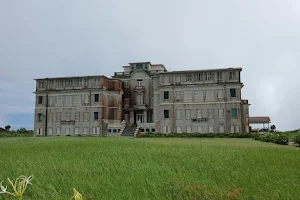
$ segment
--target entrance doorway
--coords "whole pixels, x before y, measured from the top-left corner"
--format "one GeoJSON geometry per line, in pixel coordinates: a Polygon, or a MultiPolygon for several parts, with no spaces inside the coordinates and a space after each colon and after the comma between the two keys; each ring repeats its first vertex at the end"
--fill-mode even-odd
{"type": "Polygon", "coordinates": [[[136,114],[137,124],[139,122],[143,123],[143,114],[136,114]]]}

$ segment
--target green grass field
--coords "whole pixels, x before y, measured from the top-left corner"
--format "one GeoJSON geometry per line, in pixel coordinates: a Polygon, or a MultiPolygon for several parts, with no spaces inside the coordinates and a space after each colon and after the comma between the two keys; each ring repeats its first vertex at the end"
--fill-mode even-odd
{"type": "MultiPolygon", "coordinates": [[[[206,199],[243,199],[300,199],[300,148],[284,146],[246,139],[208,139],[186,138],[156,138],[96,137],[62,137],[34,138],[0,138],[0,182],[8,177],[15,178],[20,175],[34,175],[33,185],[29,186],[25,194],[26,199],[48,200],[53,199],[71,199],[73,186],[84,195],[84,199],[206,199]]],[[[0,195],[0,199],[12,199],[5,196],[0,195]]]]}

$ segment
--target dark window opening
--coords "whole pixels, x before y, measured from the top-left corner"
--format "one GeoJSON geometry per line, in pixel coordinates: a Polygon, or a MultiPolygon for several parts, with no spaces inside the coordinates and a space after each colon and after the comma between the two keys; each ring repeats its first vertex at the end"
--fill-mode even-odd
{"type": "Polygon", "coordinates": [[[230,89],[230,97],[236,97],[236,89],[230,89]]]}
{"type": "Polygon", "coordinates": [[[150,130],[151,129],[146,129],[146,132],[149,132],[150,130]]]}
{"type": "Polygon", "coordinates": [[[108,132],[111,133],[113,131],[110,129],[108,129],[108,132]]]}
{"type": "Polygon", "coordinates": [[[164,91],[164,98],[165,100],[169,99],[169,91],[164,91]]]}
{"type": "Polygon", "coordinates": [[[167,119],[169,118],[169,110],[164,110],[164,118],[167,119]]]}
{"type": "Polygon", "coordinates": [[[98,120],[99,119],[98,116],[98,112],[94,112],[94,120],[98,120]]]}
{"type": "Polygon", "coordinates": [[[144,129],[141,129],[141,132],[144,132],[144,129]]]}
{"type": "Polygon", "coordinates": [[[95,94],[94,99],[95,102],[99,102],[99,94],[95,94]]]}
{"type": "Polygon", "coordinates": [[[42,113],[38,113],[38,121],[41,122],[42,120],[42,113]]]}
{"type": "Polygon", "coordinates": [[[233,118],[237,118],[238,115],[237,108],[232,108],[231,111],[231,117],[233,118]]]}
{"type": "Polygon", "coordinates": [[[43,102],[43,97],[42,96],[38,96],[38,104],[42,104],[43,102]]]}
{"type": "Polygon", "coordinates": [[[117,131],[117,129],[113,129],[113,133],[116,133],[117,131]]]}
{"type": "Polygon", "coordinates": [[[150,130],[153,132],[155,132],[155,129],[153,128],[150,130]]]}

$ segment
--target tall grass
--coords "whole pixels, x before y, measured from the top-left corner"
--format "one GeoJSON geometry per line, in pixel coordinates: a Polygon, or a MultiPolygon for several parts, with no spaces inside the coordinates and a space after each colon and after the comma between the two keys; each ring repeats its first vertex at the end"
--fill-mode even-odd
{"type": "MultiPolygon", "coordinates": [[[[84,199],[182,199],[206,197],[208,199],[297,199],[300,195],[300,172],[299,174],[300,154],[299,148],[259,142],[251,139],[209,139],[187,138],[142,138],[110,137],[106,138],[98,137],[66,137],[36,138],[0,138],[0,161],[1,165],[0,176],[0,181],[8,177],[16,177],[22,174],[33,174],[32,185],[26,191],[24,199],[66,199],[72,197],[72,187],[76,188],[82,194],[84,199]]],[[[0,196],[1,200],[11,198],[0,196]]]]}

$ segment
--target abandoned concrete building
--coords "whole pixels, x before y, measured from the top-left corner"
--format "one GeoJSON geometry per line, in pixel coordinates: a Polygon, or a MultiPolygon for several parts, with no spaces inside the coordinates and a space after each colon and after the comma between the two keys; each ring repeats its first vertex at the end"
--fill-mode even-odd
{"type": "Polygon", "coordinates": [[[249,132],[249,102],[241,98],[241,93],[243,86],[240,75],[243,68],[232,68],[168,72],[164,65],[147,62],[131,63],[127,66],[123,66],[123,72],[115,72],[111,79],[104,76],[93,76],[71,77],[36,79],[35,134],[47,136],[54,135],[133,135],[137,132],[162,132],[167,133],[176,132],[203,133],[212,132],[216,133],[229,132],[249,132]]]}

